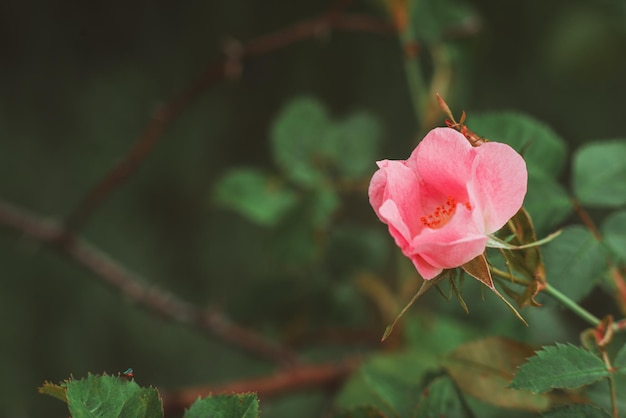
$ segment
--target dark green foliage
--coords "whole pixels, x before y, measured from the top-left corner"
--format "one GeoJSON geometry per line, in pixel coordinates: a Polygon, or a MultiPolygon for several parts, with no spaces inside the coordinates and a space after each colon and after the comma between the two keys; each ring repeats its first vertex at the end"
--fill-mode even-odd
{"type": "MultiPolygon", "coordinates": [[[[606,254],[601,245],[588,230],[581,226],[569,226],[564,229],[561,235],[543,247],[542,251],[548,282],[575,301],[580,301],[591,291],[602,274],[606,264],[606,254]]],[[[539,298],[540,302],[549,305],[557,305],[556,301],[543,295],[539,298]]]]}
{"type": "Polygon", "coordinates": [[[443,376],[433,380],[426,387],[422,393],[420,401],[416,410],[412,417],[421,418],[438,418],[442,417],[453,418],[462,418],[471,416],[468,412],[464,410],[463,402],[460,397],[453,381],[448,376],[443,376]]]}
{"type": "Polygon", "coordinates": [[[576,197],[583,203],[595,207],[617,207],[626,204],[626,182],[617,180],[626,178],[626,140],[615,140],[613,141],[596,141],[582,147],[576,152],[573,162],[573,186],[576,197]]]}

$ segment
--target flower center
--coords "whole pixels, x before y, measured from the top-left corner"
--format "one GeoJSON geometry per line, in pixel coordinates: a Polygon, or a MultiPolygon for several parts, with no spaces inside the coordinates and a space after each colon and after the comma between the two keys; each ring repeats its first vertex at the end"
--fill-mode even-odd
{"type": "MultiPolygon", "coordinates": [[[[442,227],[450,221],[456,210],[457,202],[455,198],[448,196],[445,204],[436,207],[430,214],[422,216],[420,220],[424,226],[433,229],[437,229],[442,227]]],[[[467,201],[464,205],[467,209],[471,211],[471,204],[467,201]]]]}

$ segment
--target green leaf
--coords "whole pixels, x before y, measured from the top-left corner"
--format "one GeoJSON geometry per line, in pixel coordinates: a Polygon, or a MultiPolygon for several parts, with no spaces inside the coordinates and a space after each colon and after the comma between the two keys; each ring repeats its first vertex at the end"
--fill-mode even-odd
{"type": "Polygon", "coordinates": [[[623,261],[626,261],[626,211],[620,211],[611,214],[603,223],[601,229],[606,243],[613,252],[618,257],[623,261]]]}
{"type": "Polygon", "coordinates": [[[285,215],[289,211],[295,207],[298,202],[298,195],[293,191],[286,188],[278,181],[257,170],[241,168],[232,170],[219,180],[214,189],[214,200],[218,204],[236,211],[248,219],[261,225],[270,226],[277,224],[285,215]]]}
{"type": "Polygon", "coordinates": [[[67,397],[70,414],[74,418],[162,418],[163,414],[162,404],[157,390],[153,388],[142,388],[134,382],[115,376],[98,376],[89,374],[87,378],[78,380],[70,380],[67,384],[67,397]]]}
{"type": "Polygon", "coordinates": [[[610,418],[610,415],[605,411],[592,405],[584,404],[580,404],[578,405],[569,405],[551,410],[545,413],[541,414],[541,418],[610,418]]]}
{"type": "Polygon", "coordinates": [[[531,216],[534,225],[540,236],[548,232],[557,226],[567,218],[572,211],[572,206],[569,196],[563,187],[550,175],[542,171],[533,169],[529,170],[528,189],[524,202],[524,206],[531,216]]]}
{"type": "Polygon", "coordinates": [[[408,31],[412,39],[432,44],[437,43],[444,39],[447,34],[463,27],[471,27],[477,24],[477,19],[473,11],[467,3],[453,0],[421,0],[409,2],[410,11],[409,22],[410,25],[408,31]]]}
{"type": "MultiPolygon", "coordinates": [[[[544,247],[542,253],[548,282],[567,296],[576,302],[582,300],[593,288],[606,265],[604,251],[601,245],[585,227],[574,225],[563,229],[561,235],[544,247]]],[[[541,304],[557,306],[558,302],[544,294],[539,294],[537,299],[541,304]]]]}
{"type": "Polygon", "coordinates": [[[502,338],[492,337],[464,344],[458,347],[445,358],[444,366],[459,388],[465,393],[475,397],[482,401],[506,408],[522,409],[536,412],[547,409],[551,403],[547,395],[538,395],[525,391],[514,390],[507,387],[516,369],[533,352],[530,347],[514,341],[502,338]]]}
{"type": "Polygon", "coordinates": [[[614,141],[593,142],[583,146],[576,152],[573,161],[573,186],[575,194],[582,204],[599,207],[616,207],[626,204],[626,184],[625,180],[626,174],[626,140],[612,140],[614,141]]]}
{"type": "Polygon", "coordinates": [[[380,412],[381,416],[402,418],[411,416],[417,404],[418,400],[415,394],[420,392],[422,376],[425,370],[434,365],[434,357],[429,353],[424,353],[413,351],[408,351],[386,355],[379,355],[371,358],[352,375],[336,399],[336,408],[340,411],[349,411],[359,407],[368,406],[380,412]]]}
{"type": "Polygon", "coordinates": [[[324,108],[317,100],[310,98],[298,98],[287,104],[276,119],[271,132],[272,149],[275,162],[280,166],[288,177],[297,184],[310,187],[315,185],[324,178],[316,165],[316,157],[323,154],[327,136],[331,127],[331,122],[324,108]]]}
{"type": "Polygon", "coordinates": [[[541,174],[554,178],[559,175],[565,165],[567,148],[565,141],[558,136],[553,130],[543,123],[525,115],[511,112],[502,112],[480,115],[470,114],[466,122],[469,128],[477,134],[490,140],[509,144],[511,146],[523,155],[528,167],[529,172],[541,174]]]}
{"type": "Polygon", "coordinates": [[[259,402],[256,393],[244,393],[240,394],[235,394],[211,396],[195,401],[185,413],[184,418],[257,418],[259,415],[259,402]]]}
{"type": "Polygon", "coordinates": [[[339,173],[344,177],[350,179],[358,178],[372,172],[375,167],[372,163],[376,160],[378,144],[380,138],[381,130],[379,123],[370,115],[366,113],[357,113],[350,116],[345,120],[339,123],[328,137],[325,146],[327,157],[332,160],[339,173]]]}
{"type": "Polygon", "coordinates": [[[541,393],[556,388],[577,388],[581,386],[590,384],[610,375],[610,373],[601,359],[594,354],[580,347],[556,343],[556,346],[548,346],[539,351],[524,364],[519,369],[510,385],[511,388],[530,390],[536,393],[541,393]]]}
{"type": "Polygon", "coordinates": [[[447,376],[443,376],[437,378],[430,383],[422,393],[418,406],[413,416],[419,418],[438,418],[442,417],[451,418],[460,418],[469,416],[463,407],[463,403],[455,386],[451,378],[447,376]]]}

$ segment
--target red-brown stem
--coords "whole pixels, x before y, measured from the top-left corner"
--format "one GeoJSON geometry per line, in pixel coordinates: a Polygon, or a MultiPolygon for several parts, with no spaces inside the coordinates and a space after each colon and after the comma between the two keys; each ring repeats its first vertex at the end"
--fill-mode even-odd
{"type": "Polygon", "coordinates": [[[617,267],[611,264],[610,268],[611,276],[618,292],[618,301],[622,314],[626,314],[626,281],[621,273],[617,267]]]}
{"type": "Polygon", "coordinates": [[[173,100],[156,112],[140,136],[125,157],[95,184],[69,215],[66,221],[66,228],[69,234],[77,233],[95,211],[110,195],[118,187],[135,172],[163,135],[167,127],[193,102],[207,89],[225,78],[236,76],[240,73],[243,60],[269,53],[307,39],[317,37],[331,30],[372,33],[382,35],[391,35],[396,33],[391,23],[365,15],[343,16],[343,11],[353,0],[341,0],[326,13],[319,17],[302,21],[269,34],[258,37],[240,45],[233,45],[225,51],[227,56],[220,62],[211,65],[198,80],[173,100]]]}
{"type": "Polygon", "coordinates": [[[351,374],[361,362],[359,358],[350,358],[338,363],[331,363],[312,365],[303,365],[264,377],[236,381],[221,385],[210,385],[190,388],[173,391],[166,391],[162,393],[163,404],[166,417],[176,416],[182,414],[183,410],[200,397],[211,395],[234,393],[256,392],[262,401],[270,398],[309,389],[333,390],[351,374]]]}
{"type": "Polygon", "coordinates": [[[165,318],[176,321],[195,328],[232,346],[255,356],[275,362],[283,366],[290,366],[298,362],[295,353],[287,348],[268,340],[254,331],[236,324],[227,319],[223,313],[215,309],[201,309],[191,305],[171,294],[148,284],[135,273],[129,270],[92,245],[77,237],[67,240],[67,231],[55,223],[0,201],[0,225],[21,232],[30,238],[51,246],[94,274],[98,278],[115,288],[126,297],[141,306],[165,318]]]}
{"type": "Polygon", "coordinates": [[[579,201],[575,198],[571,198],[571,202],[575,211],[585,226],[593,235],[598,241],[602,241],[603,238],[597,227],[592,219],[589,215],[581,205],[579,201]]]}

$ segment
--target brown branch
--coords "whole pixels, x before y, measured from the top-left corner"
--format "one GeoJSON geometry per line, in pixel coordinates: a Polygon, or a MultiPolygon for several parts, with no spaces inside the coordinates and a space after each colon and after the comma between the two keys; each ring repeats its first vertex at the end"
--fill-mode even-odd
{"type": "Polygon", "coordinates": [[[179,415],[195,401],[200,397],[211,395],[234,393],[256,392],[261,400],[265,400],[278,396],[309,389],[320,389],[333,390],[349,376],[360,364],[360,358],[349,358],[340,363],[332,363],[313,365],[303,365],[268,376],[231,382],[223,385],[213,385],[189,388],[170,392],[161,392],[165,415],[167,417],[179,415]]]}
{"type": "Polygon", "coordinates": [[[118,290],[125,296],[141,306],[161,316],[195,328],[232,346],[255,356],[269,360],[285,366],[293,365],[297,362],[296,355],[290,350],[266,339],[255,331],[245,328],[230,321],[217,309],[200,309],[191,305],[171,294],[152,286],[146,285],[145,281],[92,245],[79,238],[68,239],[66,230],[55,223],[24,211],[0,200],[0,226],[18,231],[35,240],[49,245],[118,290]]]}
{"type": "Polygon", "coordinates": [[[110,195],[113,191],[127,180],[138,168],[161,138],[169,125],[193,102],[207,89],[225,78],[240,75],[243,60],[272,52],[306,39],[314,38],[333,30],[353,32],[366,32],[383,35],[391,35],[396,33],[394,27],[388,22],[364,15],[343,16],[343,11],[353,0],[343,0],[320,17],[302,21],[272,33],[255,38],[243,44],[230,42],[225,48],[226,58],[219,62],[211,65],[197,81],[173,100],[156,112],[140,136],[125,157],[115,166],[91,189],[70,214],[66,221],[66,230],[71,233],[77,233],[96,210],[110,195]]]}

